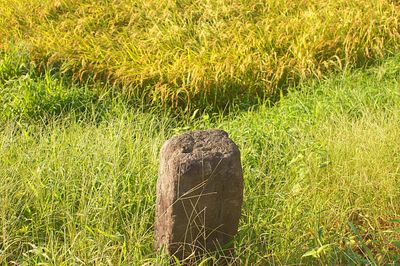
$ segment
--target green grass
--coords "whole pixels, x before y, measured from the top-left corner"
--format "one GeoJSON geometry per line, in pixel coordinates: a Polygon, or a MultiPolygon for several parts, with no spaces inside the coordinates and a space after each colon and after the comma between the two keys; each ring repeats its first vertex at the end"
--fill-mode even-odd
{"type": "Polygon", "coordinates": [[[176,105],[202,101],[215,104],[223,104],[230,98],[245,95],[269,95],[285,85],[292,85],[311,77],[322,77],[330,72],[364,65],[399,51],[399,28],[400,8],[397,1],[385,0],[318,0],[296,1],[274,0],[214,0],[210,1],[188,0],[148,0],[144,1],[122,0],[117,1],[37,0],[0,0],[0,51],[11,51],[15,45],[30,52],[30,57],[37,63],[38,67],[51,66],[71,75],[77,80],[93,79],[118,84],[131,95],[146,97],[147,101],[166,102],[176,105]]]}
{"type": "Polygon", "coordinates": [[[167,138],[188,130],[222,127],[240,147],[245,177],[245,195],[239,233],[235,240],[236,252],[235,260],[241,265],[344,265],[395,265],[399,260],[399,224],[394,221],[400,217],[400,57],[395,57],[370,69],[339,74],[320,81],[312,80],[300,87],[292,88],[275,103],[266,101],[247,109],[232,104],[229,112],[207,112],[179,113],[153,107],[145,108],[139,103],[114,92],[112,87],[99,88],[100,94],[89,84],[78,87],[51,70],[41,75],[34,71],[35,67],[23,59],[2,54],[0,63],[0,264],[10,265],[19,264],[35,265],[41,263],[52,265],[88,264],[157,265],[168,264],[168,257],[153,251],[153,229],[155,205],[155,185],[157,177],[159,149],[167,138]]]}

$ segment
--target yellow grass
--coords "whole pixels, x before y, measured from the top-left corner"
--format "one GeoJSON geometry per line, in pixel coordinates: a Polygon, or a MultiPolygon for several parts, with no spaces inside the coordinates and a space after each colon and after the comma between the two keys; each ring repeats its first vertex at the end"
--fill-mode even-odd
{"type": "Polygon", "coordinates": [[[0,50],[8,51],[11,43],[29,50],[33,60],[39,65],[43,63],[70,73],[77,79],[85,80],[89,77],[99,80],[105,80],[122,85],[131,93],[144,93],[152,99],[177,101],[179,97],[189,101],[203,92],[217,91],[224,96],[237,93],[272,93],[280,86],[293,84],[311,76],[320,77],[333,70],[340,70],[350,66],[358,66],[399,50],[400,36],[400,5],[390,0],[307,0],[300,1],[272,0],[97,0],[90,1],[73,0],[0,0],[0,50]]]}

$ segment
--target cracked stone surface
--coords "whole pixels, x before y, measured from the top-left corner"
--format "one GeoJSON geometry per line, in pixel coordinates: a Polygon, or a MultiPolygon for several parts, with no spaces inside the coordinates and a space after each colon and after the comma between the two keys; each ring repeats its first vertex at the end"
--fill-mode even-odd
{"type": "Polygon", "coordinates": [[[174,137],[165,142],[160,153],[160,167],[157,188],[155,234],[155,246],[157,250],[164,246],[170,255],[174,255],[181,259],[185,258],[193,252],[197,254],[212,251],[228,246],[237,232],[243,198],[243,173],[240,158],[240,151],[234,142],[229,138],[227,133],[221,130],[207,130],[190,132],[174,137]]]}

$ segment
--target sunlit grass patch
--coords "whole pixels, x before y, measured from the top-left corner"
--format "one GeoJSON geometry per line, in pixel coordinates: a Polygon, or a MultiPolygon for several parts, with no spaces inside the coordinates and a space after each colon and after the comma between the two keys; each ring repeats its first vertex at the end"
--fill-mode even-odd
{"type": "Polygon", "coordinates": [[[189,0],[185,1],[134,1],[130,0],[116,1],[28,1],[2,0],[0,6],[0,48],[8,51],[10,41],[28,49],[34,62],[58,68],[73,75],[78,80],[93,79],[113,82],[127,86],[131,94],[146,95],[149,101],[165,101],[188,104],[204,96],[212,103],[220,101],[225,102],[232,96],[246,94],[268,95],[276,91],[277,87],[288,86],[310,77],[320,77],[328,72],[367,64],[375,59],[399,51],[399,5],[389,0],[335,1],[252,1],[226,0],[200,1],[189,0]]]}

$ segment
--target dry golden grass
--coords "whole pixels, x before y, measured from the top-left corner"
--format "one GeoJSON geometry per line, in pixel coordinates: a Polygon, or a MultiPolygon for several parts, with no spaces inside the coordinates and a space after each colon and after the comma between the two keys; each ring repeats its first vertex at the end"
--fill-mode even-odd
{"type": "Polygon", "coordinates": [[[111,1],[43,0],[0,0],[0,50],[7,51],[11,43],[29,50],[34,60],[73,74],[75,78],[84,80],[90,77],[124,85],[130,93],[145,94],[155,101],[168,99],[176,102],[179,97],[186,103],[201,92],[208,92],[216,90],[224,96],[243,92],[256,93],[271,93],[279,86],[293,84],[311,76],[320,77],[333,70],[340,70],[350,66],[363,65],[370,60],[398,51],[400,40],[400,5],[390,0],[312,0],[295,1],[273,0],[177,0],[115,0],[111,1]]]}

